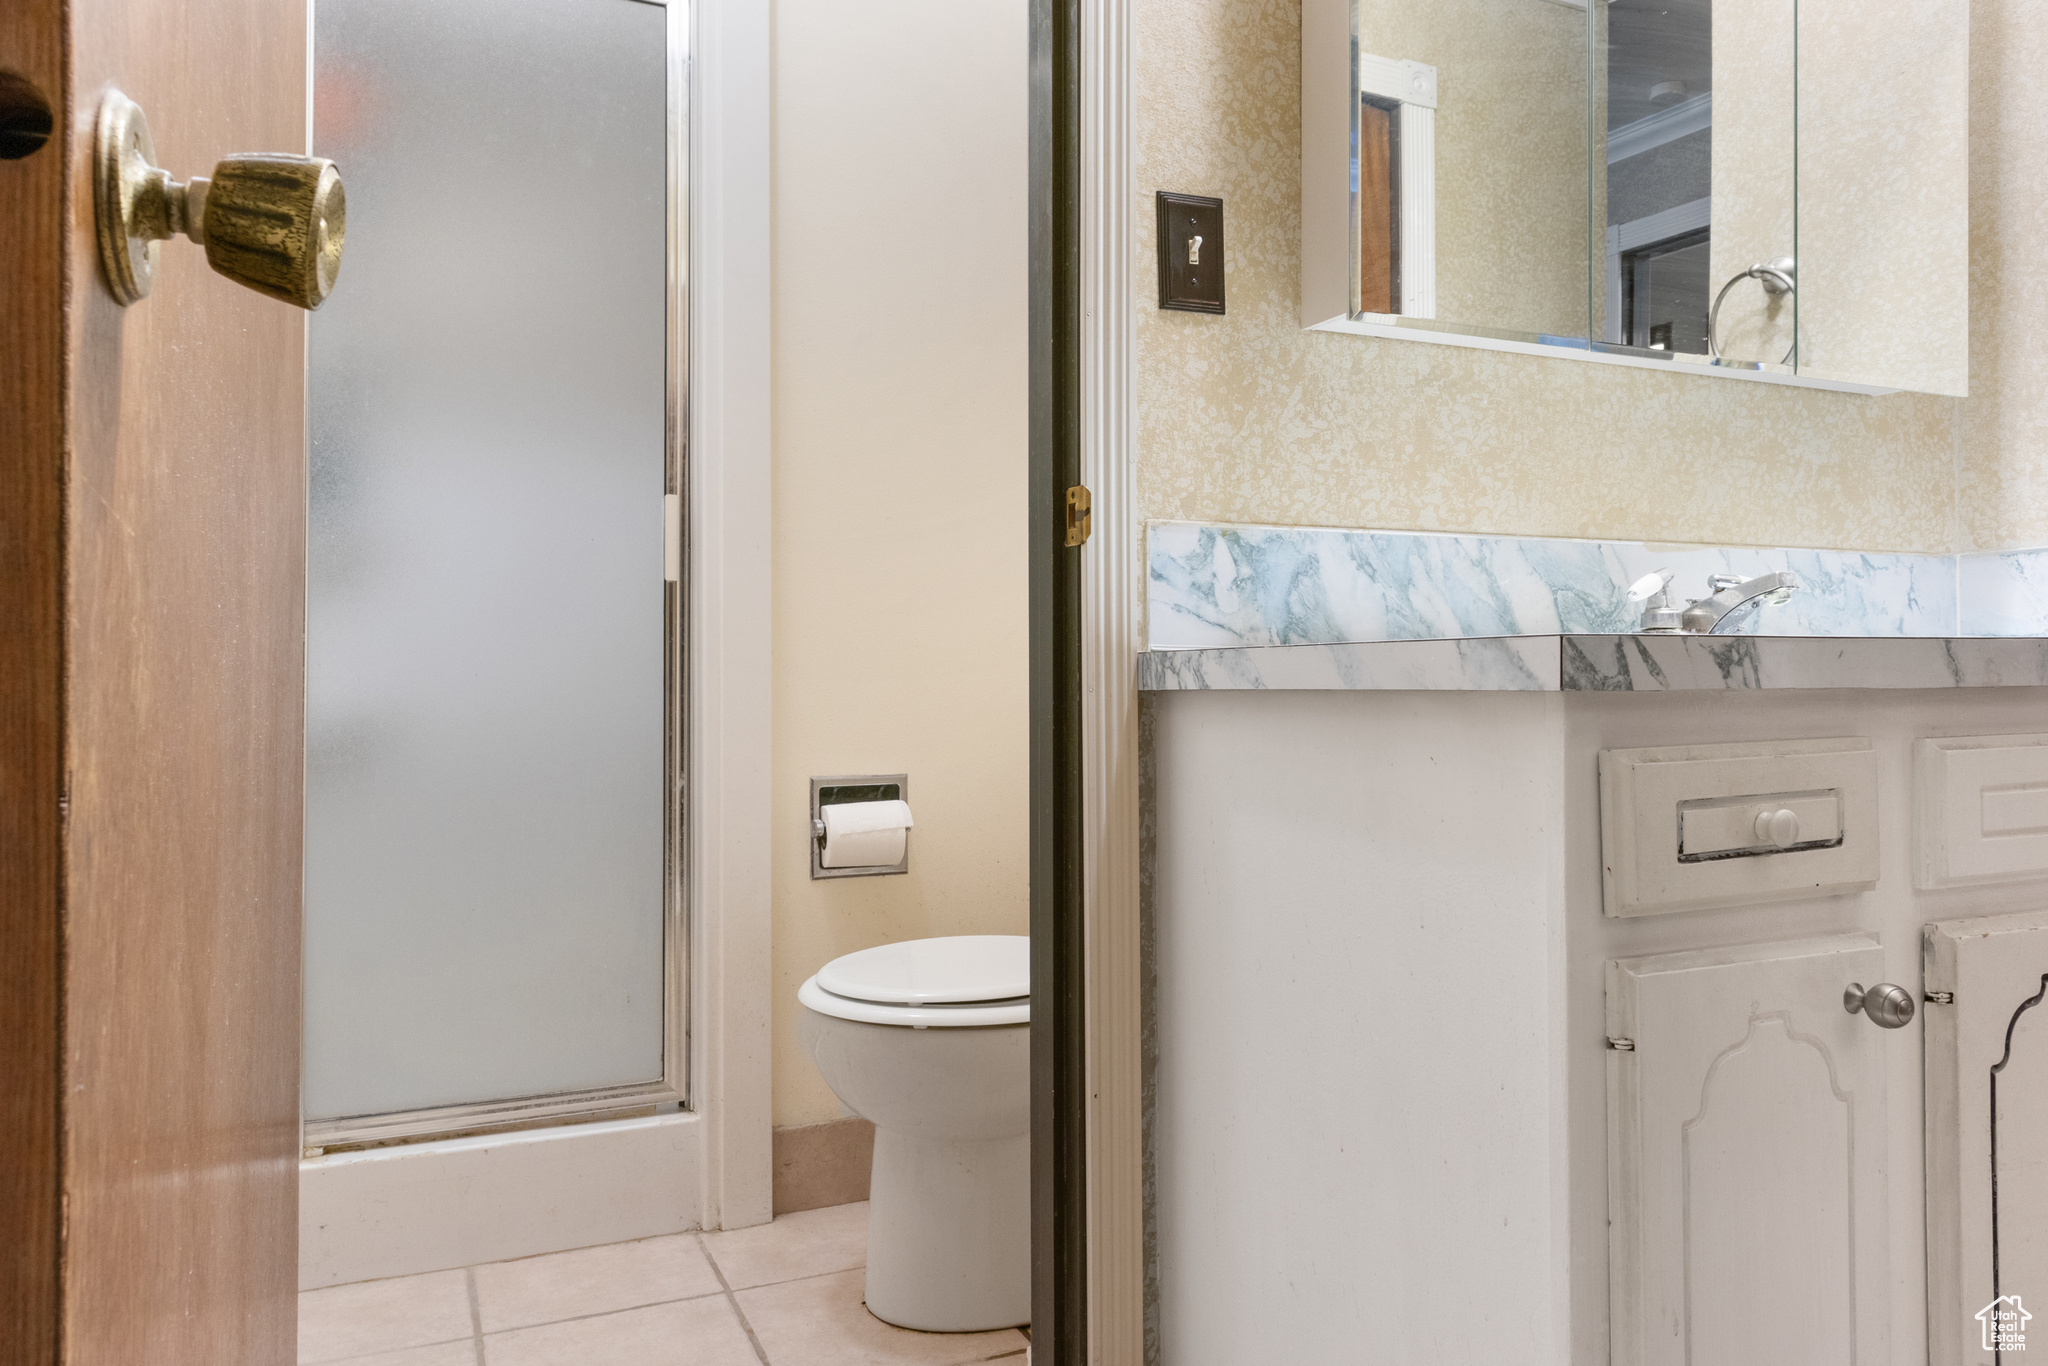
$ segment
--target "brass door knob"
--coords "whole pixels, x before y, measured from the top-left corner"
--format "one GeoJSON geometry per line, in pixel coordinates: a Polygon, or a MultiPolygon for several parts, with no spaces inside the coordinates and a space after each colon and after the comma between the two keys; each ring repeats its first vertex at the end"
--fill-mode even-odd
{"type": "Polygon", "coordinates": [[[309,310],[324,302],[334,287],[344,243],[345,195],[336,167],[325,159],[284,154],[242,154],[218,162],[211,178],[195,177],[182,185],[158,166],[142,108],[112,89],[103,97],[96,119],[94,145],[95,210],[102,263],[109,288],[124,307],[149,294],[161,242],[181,233],[204,246],[212,269],[256,291],[309,310]]]}

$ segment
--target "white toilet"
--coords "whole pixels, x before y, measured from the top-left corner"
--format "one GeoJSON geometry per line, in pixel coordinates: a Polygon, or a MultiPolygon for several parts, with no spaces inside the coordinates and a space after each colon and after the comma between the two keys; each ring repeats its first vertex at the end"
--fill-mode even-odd
{"type": "Polygon", "coordinates": [[[875,1316],[905,1328],[946,1332],[986,1331],[1029,1322],[1029,940],[1023,936],[959,936],[908,941],[856,952],[830,962],[799,988],[803,1045],[845,1107],[875,1124],[865,1302],[875,1316]]]}

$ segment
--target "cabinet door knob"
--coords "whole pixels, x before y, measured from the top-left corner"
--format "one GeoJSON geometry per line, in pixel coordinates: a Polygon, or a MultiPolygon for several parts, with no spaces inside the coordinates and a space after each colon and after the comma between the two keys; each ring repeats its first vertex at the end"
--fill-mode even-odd
{"type": "Polygon", "coordinates": [[[96,117],[93,158],[95,213],[103,269],[111,292],[126,307],[150,293],[161,242],[181,233],[204,246],[212,269],[258,292],[305,309],[317,308],[333,290],[344,244],[345,198],[339,174],[328,160],[287,154],[241,154],[218,162],[211,178],[195,177],[182,185],[155,164],[154,148],[142,109],[116,89],[106,92],[96,117]]]}
{"type": "Polygon", "coordinates": [[[1852,1014],[1861,1011],[1873,1023],[1888,1029],[1901,1028],[1913,1019],[1916,1007],[1913,997],[1900,986],[1881,982],[1866,990],[1861,984],[1853,983],[1844,989],[1843,1002],[1845,1010],[1852,1014]]]}
{"type": "Polygon", "coordinates": [[[1769,809],[1759,812],[1754,821],[1754,831],[1759,841],[1773,844],[1780,848],[1789,848],[1800,841],[1800,823],[1796,813],[1785,807],[1773,810],[1769,809]]]}

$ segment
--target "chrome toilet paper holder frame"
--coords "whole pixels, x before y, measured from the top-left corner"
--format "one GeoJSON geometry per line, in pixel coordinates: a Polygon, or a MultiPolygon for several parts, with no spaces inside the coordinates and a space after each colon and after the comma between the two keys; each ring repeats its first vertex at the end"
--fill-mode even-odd
{"type": "Polygon", "coordinates": [[[810,875],[812,879],[877,876],[908,873],[908,841],[906,837],[904,858],[895,864],[826,868],[822,864],[825,830],[822,814],[822,806],[865,801],[908,800],[907,774],[816,777],[810,778],[810,875]]]}

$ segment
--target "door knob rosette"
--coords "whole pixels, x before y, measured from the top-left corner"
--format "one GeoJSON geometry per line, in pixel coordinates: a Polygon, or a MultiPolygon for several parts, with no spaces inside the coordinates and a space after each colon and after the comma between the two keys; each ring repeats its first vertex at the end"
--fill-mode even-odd
{"type": "Polygon", "coordinates": [[[96,224],[103,267],[110,291],[126,307],[150,293],[161,243],[181,233],[205,248],[212,269],[258,292],[308,310],[319,307],[333,290],[344,243],[345,195],[336,167],[325,159],[285,154],[242,154],[219,161],[212,176],[179,183],[158,166],[144,111],[116,89],[102,98],[95,125],[93,164],[96,224]]]}

